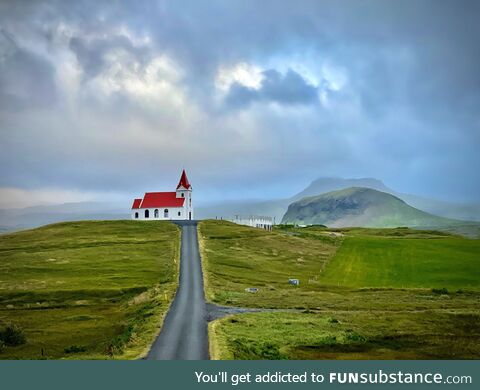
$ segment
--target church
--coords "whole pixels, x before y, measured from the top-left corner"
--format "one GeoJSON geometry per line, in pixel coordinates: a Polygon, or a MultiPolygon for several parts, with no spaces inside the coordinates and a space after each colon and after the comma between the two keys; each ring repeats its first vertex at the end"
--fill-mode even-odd
{"type": "Polygon", "coordinates": [[[192,191],[192,187],[188,180],[185,170],[183,171],[175,192],[147,192],[142,199],[134,199],[131,212],[131,218],[135,220],[193,220],[192,191]]]}

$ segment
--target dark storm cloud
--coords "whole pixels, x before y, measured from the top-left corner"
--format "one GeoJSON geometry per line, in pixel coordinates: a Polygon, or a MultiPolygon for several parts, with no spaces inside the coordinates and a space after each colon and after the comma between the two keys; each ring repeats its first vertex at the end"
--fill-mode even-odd
{"type": "Polygon", "coordinates": [[[279,5],[279,1],[210,1],[206,2],[188,1],[146,1],[138,2],[78,1],[0,2],[0,25],[5,33],[0,38],[0,165],[9,169],[1,178],[0,186],[55,186],[94,190],[131,190],[133,177],[139,188],[158,180],[158,166],[170,171],[178,164],[195,165],[199,180],[213,184],[229,178],[232,192],[258,187],[261,197],[281,195],[262,187],[266,177],[275,182],[271,188],[289,188],[290,180],[307,181],[318,176],[375,176],[397,189],[443,198],[480,199],[480,181],[474,167],[479,165],[480,125],[480,45],[479,2],[438,0],[434,1],[296,1],[279,5]],[[235,77],[221,94],[216,83],[219,69],[231,69],[242,62],[259,68],[264,77],[257,89],[235,77]],[[29,156],[20,162],[16,156],[27,151],[29,156]]]}
{"type": "Polygon", "coordinates": [[[273,69],[262,72],[264,77],[258,89],[247,87],[235,82],[230,88],[226,100],[227,104],[234,107],[243,107],[248,105],[254,101],[261,101],[274,102],[286,105],[303,105],[318,102],[318,88],[310,84],[299,74],[291,69],[284,75],[273,69]]]}

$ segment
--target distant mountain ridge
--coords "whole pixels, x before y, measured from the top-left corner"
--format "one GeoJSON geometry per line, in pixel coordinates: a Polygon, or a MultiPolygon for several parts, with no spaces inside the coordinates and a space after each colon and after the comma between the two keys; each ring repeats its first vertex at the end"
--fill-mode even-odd
{"type": "MultiPolygon", "coordinates": [[[[463,220],[480,221],[480,204],[459,204],[423,198],[414,195],[398,193],[387,187],[382,181],[372,178],[365,178],[347,179],[331,177],[326,177],[315,180],[302,191],[288,198],[265,200],[236,200],[220,202],[207,206],[201,206],[195,205],[195,218],[201,219],[212,218],[230,218],[237,214],[249,214],[262,215],[274,217],[277,224],[281,221],[290,204],[307,196],[313,196],[332,191],[353,187],[361,187],[370,188],[394,195],[416,208],[443,217],[463,220]]],[[[0,209],[0,232],[23,229],[61,221],[83,220],[90,219],[120,219],[129,218],[131,202],[116,202],[83,202],[31,207],[20,209],[0,209]]]]}
{"type": "Polygon", "coordinates": [[[373,189],[391,194],[403,200],[412,206],[426,212],[447,218],[466,220],[480,221],[480,204],[465,204],[449,202],[425,198],[411,194],[407,194],[395,191],[385,185],[382,181],[372,178],[347,179],[337,178],[319,178],[311,183],[306,189],[292,197],[292,200],[297,200],[307,196],[311,196],[352,187],[363,187],[373,189]]]}
{"type": "Polygon", "coordinates": [[[348,179],[331,177],[326,177],[317,179],[310,183],[305,189],[289,198],[268,200],[252,201],[235,201],[223,202],[206,207],[197,207],[196,212],[196,216],[201,219],[220,217],[230,217],[236,214],[250,214],[265,215],[274,217],[277,223],[282,219],[289,205],[293,202],[308,196],[314,196],[329,192],[352,187],[361,187],[373,189],[391,194],[403,200],[412,206],[426,212],[447,218],[472,221],[480,221],[480,204],[462,204],[431,199],[424,198],[414,195],[401,193],[393,190],[388,187],[380,180],[373,178],[353,178],[348,179]]]}
{"type": "Polygon", "coordinates": [[[346,189],[328,192],[320,195],[303,198],[291,204],[282,220],[282,223],[311,224],[321,224],[330,227],[351,227],[355,226],[384,228],[401,226],[416,227],[449,226],[458,221],[436,216],[414,208],[401,199],[388,193],[365,187],[351,187],[346,189]]]}

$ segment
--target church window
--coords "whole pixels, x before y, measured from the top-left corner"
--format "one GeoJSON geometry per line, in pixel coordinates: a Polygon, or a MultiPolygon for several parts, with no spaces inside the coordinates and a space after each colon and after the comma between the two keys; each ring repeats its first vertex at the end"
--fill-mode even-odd
{"type": "Polygon", "coordinates": [[[139,215],[138,212],[135,212],[135,219],[138,219],[139,215]]]}
{"type": "Polygon", "coordinates": [[[179,216],[181,216],[181,212],[179,210],[178,215],[179,216]]]}
{"type": "Polygon", "coordinates": [[[149,210],[147,210],[149,209],[145,210],[145,218],[149,218],[149,210]]]}
{"type": "Polygon", "coordinates": [[[159,210],[157,209],[155,209],[154,214],[154,218],[158,218],[159,216],[159,210]]]}
{"type": "Polygon", "coordinates": [[[168,209],[164,209],[164,218],[168,218],[169,209],[168,211],[168,209]]]}
{"type": "Polygon", "coordinates": [[[182,191],[181,195],[182,199],[184,197],[184,193],[182,191]]]}

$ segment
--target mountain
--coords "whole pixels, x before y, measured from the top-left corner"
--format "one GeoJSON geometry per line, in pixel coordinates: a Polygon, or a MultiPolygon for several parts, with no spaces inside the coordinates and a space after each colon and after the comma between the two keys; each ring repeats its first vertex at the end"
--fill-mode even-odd
{"type": "Polygon", "coordinates": [[[321,178],[315,180],[307,187],[302,191],[291,198],[293,200],[298,200],[310,196],[318,195],[329,192],[352,187],[362,187],[369,188],[389,193],[393,193],[393,191],[384,185],[382,181],[372,178],[360,178],[348,179],[329,177],[321,178]]]}
{"type": "Polygon", "coordinates": [[[447,218],[474,221],[480,221],[480,204],[464,204],[448,202],[425,198],[410,194],[401,193],[388,188],[382,181],[372,178],[365,178],[347,179],[330,177],[315,179],[311,184],[302,191],[289,198],[268,200],[232,201],[214,204],[207,207],[196,207],[196,216],[201,219],[220,217],[229,218],[237,214],[250,214],[263,215],[275,217],[276,221],[280,221],[291,203],[308,196],[314,196],[333,191],[340,190],[352,187],[361,187],[373,189],[391,194],[403,200],[412,206],[426,212],[447,218]]]}
{"type": "Polygon", "coordinates": [[[466,204],[442,201],[438,200],[420,197],[415,195],[398,192],[393,190],[386,186],[382,181],[372,178],[347,179],[339,178],[319,178],[311,183],[306,189],[292,197],[292,201],[306,197],[343,189],[351,187],[363,187],[373,189],[391,194],[403,200],[412,206],[426,212],[436,215],[454,219],[480,221],[480,204],[466,204]]]}
{"type": "Polygon", "coordinates": [[[399,198],[388,193],[369,188],[359,187],[353,187],[331,192],[311,197],[307,197],[292,203],[283,218],[281,223],[314,224],[321,224],[331,227],[350,227],[354,226],[371,227],[396,227],[400,226],[419,227],[449,226],[460,221],[439,217],[412,207],[399,198]]]}
{"type": "Polygon", "coordinates": [[[323,193],[354,186],[374,188],[388,192],[389,190],[381,181],[371,178],[349,179],[331,178],[320,178],[314,181],[305,189],[289,198],[266,200],[249,200],[245,201],[241,200],[236,201],[222,202],[206,206],[196,208],[196,217],[200,219],[215,218],[217,217],[230,218],[236,215],[261,215],[273,217],[279,223],[291,203],[307,196],[318,195],[323,193]]]}

